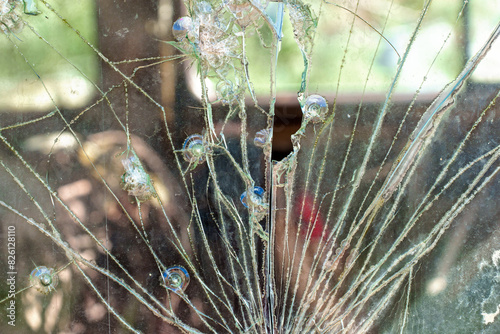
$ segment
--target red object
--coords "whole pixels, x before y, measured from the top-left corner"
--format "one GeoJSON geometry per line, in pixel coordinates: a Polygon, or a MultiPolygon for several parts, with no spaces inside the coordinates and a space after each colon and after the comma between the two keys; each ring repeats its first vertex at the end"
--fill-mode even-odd
{"type": "MultiPolygon", "coordinates": [[[[325,221],[322,215],[318,210],[320,202],[320,199],[316,198],[316,203],[314,203],[314,196],[307,193],[304,193],[296,198],[294,209],[296,216],[299,217],[299,222],[302,223],[301,227],[301,231],[304,236],[311,235],[311,239],[317,239],[321,237],[325,228],[325,221]]],[[[329,233],[325,233],[325,237],[326,239],[329,233]]]]}

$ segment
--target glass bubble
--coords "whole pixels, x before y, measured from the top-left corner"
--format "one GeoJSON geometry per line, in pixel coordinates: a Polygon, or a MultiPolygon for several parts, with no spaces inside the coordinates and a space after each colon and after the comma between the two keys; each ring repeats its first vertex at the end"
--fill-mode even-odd
{"type": "Polygon", "coordinates": [[[254,144],[259,147],[263,147],[269,142],[270,138],[270,133],[269,129],[263,129],[257,132],[256,133],[254,139],[254,144]]]}
{"type": "Polygon", "coordinates": [[[125,170],[121,180],[121,186],[130,196],[134,196],[138,201],[142,202],[146,201],[152,197],[154,193],[154,189],[152,185],[152,182],[148,174],[147,174],[136,156],[133,155],[121,161],[125,170]]]}
{"type": "Polygon", "coordinates": [[[44,266],[37,267],[30,273],[29,278],[30,285],[31,285],[38,291],[43,294],[47,294],[54,290],[58,284],[59,279],[53,268],[48,268],[44,266]]]}
{"type": "Polygon", "coordinates": [[[328,110],[328,104],[325,98],[319,95],[309,95],[306,99],[302,108],[303,113],[306,120],[310,120],[315,123],[323,121],[326,117],[328,110]]]}
{"type": "Polygon", "coordinates": [[[188,285],[190,281],[190,277],[188,271],[184,267],[180,266],[174,266],[166,269],[162,274],[162,278],[164,283],[167,288],[175,292],[184,292],[188,285]]]}
{"type": "Polygon", "coordinates": [[[185,160],[191,163],[196,164],[203,163],[206,158],[207,149],[202,135],[198,134],[194,134],[186,138],[183,145],[183,155],[185,160]]]}
{"type": "Polygon", "coordinates": [[[247,191],[243,192],[240,197],[240,200],[245,207],[248,208],[248,200],[249,200],[255,205],[262,205],[264,201],[263,197],[264,191],[264,189],[260,187],[256,186],[254,186],[250,196],[250,198],[248,198],[247,193],[247,191]]]}
{"type": "Polygon", "coordinates": [[[178,41],[183,41],[187,36],[189,32],[192,28],[192,19],[189,17],[185,16],[180,18],[175,21],[172,27],[172,31],[174,38],[178,41]]]}

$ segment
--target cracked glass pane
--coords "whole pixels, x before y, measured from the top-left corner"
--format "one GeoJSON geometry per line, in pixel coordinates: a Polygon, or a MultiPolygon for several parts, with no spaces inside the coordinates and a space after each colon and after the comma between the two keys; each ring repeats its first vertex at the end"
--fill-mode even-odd
{"type": "Polygon", "coordinates": [[[498,274],[500,268],[499,189],[500,152],[497,98],[500,93],[500,24],[500,6],[494,1],[463,1],[189,0],[125,1],[0,0],[0,80],[3,93],[0,97],[0,211],[1,243],[0,332],[128,333],[412,333],[443,332],[498,333],[500,306],[498,274]]]}

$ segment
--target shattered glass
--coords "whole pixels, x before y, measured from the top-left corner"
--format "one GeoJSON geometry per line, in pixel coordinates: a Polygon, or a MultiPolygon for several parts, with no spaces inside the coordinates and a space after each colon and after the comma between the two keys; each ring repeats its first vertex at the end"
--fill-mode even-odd
{"type": "Polygon", "coordinates": [[[421,333],[440,332],[499,333],[500,329],[499,123],[497,98],[500,93],[500,5],[494,1],[460,1],[192,0],[124,1],[0,0],[0,83],[0,217],[1,236],[0,333],[44,332],[49,333],[421,333]]]}

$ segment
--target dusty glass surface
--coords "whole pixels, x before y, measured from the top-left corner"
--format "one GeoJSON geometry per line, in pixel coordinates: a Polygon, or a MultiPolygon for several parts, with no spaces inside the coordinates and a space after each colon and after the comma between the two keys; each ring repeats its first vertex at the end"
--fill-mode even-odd
{"type": "Polygon", "coordinates": [[[81,333],[419,333],[442,332],[495,333],[500,332],[499,125],[497,100],[500,80],[500,5],[493,1],[304,1],[297,0],[125,1],[0,1],[0,80],[2,91],[0,98],[0,278],[0,332],[81,333]]]}

